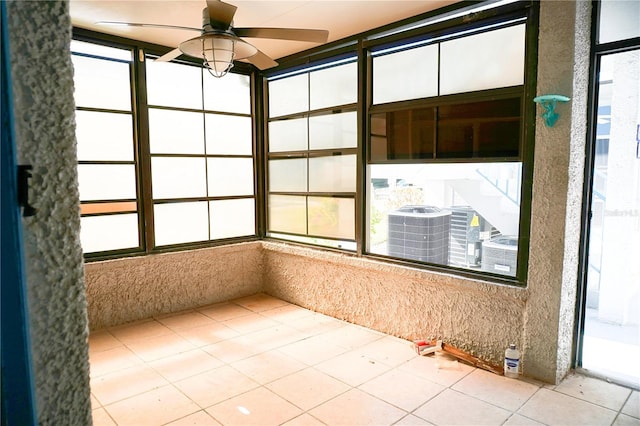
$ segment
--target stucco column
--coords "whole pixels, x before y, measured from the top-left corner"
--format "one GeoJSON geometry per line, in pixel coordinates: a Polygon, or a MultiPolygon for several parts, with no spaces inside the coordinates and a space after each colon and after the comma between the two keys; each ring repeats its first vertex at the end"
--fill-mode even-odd
{"type": "Polygon", "coordinates": [[[73,90],[73,73],[70,55],[71,26],[67,1],[9,1],[7,5],[14,97],[15,122],[18,163],[33,165],[30,187],[30,202],[37,210],[35,216],[23,219],[23,229],[33,365],[38,423],[42,425],[91,425],[88,353],[88,331],[83,269],[83,259],[79,236],[80,223],[76,160],[75,121],[73,90]]]}
{"type": "Polygon", "coordinates": [[[543,110],[539,106],[536,128],[528,287],[529,296],[524,313],[524,346],[523,373],[528,376],[555,383],[565,376],[570,367],[573,341],[583,186],[589,58],[591,4],[587,1],[542,1],[540,5],[540,22],[537,83],[537,95],[558,94],[570,97],[571,101],[565,104],[559,103],[557,109],[561,116],[554,127],[547,127],[539,115],[543,110]]]}

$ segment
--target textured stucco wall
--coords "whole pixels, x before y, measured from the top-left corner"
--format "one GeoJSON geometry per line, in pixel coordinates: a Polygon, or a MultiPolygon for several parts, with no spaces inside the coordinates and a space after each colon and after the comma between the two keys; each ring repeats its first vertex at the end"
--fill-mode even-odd
{"type": "Polygon", "coordinates": [[[23,219],[26,272],[38,424],[73,425],[91,424],[91,416],[87,341],[88,333],[86,305],[83,276],[83,260],[79,237],[79,198],[77,184],[72,66],[69,49],[71,28],[67,1],[43,2],[11,1],[7,3],[13,84],[18,164],[30,164],[34,167],[29,200],[37,210],[36,216],[23,219]]]}
{"type": "Polygon", "coordinates": [[[442,338],[445,342],[501,366],[504,350],[509,343],[521,344],[522,314],[526,300],[526,289],[457,278],[449,275],[432,273],[417,269],[335,253],[294,246],[265,242],[265,292],[304,307],[406,339],[427,338],[442,338]]]}
{"type": "Polygon", "coordinates": [[[89,263],[85,266],[87,297],[89,305],[89,323],[92,330],[167,313],[223,301],[260,292],[263,286],[262,279],[263,265],[261,243],[253,242],[197,250],[178,252],[89,263]]]}
{"type": "Polygon", "coordinates": [[[528,287],[529,297],[525,312],[525,351],[528,360],[523,364],[525,374],[550,382],[556,382],[565,376],[570,367],[573,341],[584,165],[590,34],[590,2],[542,1],[540,7],[540,20],[537,89],[537,95],[554,93],[569,96],[572,101],[557,106],[560,117],[555,126],[549,129],[539,117],[536,124],[536,136],[528,287]]]}

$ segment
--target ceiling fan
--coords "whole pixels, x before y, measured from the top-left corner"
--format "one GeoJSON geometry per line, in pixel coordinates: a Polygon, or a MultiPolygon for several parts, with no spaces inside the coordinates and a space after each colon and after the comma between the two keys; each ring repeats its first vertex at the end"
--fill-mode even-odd
{"type": "Polygon", "coordinates": [[[261,70],[276,66],[277,62],[240,37],[247,37],[302,41],[325,43],[328,38],[328,31],[312,29],[278,28],[233,28],[233,20],[237,7],[219,0],[206,0],[207,6],[203,11],[202,28],[196,28],[170,25],[106,21],[99,21],[97,24],[188,30],[201,32],[200,36],[182,42],[177,48],[158,58],[157,61],[169,61],[183,54],[203,60],[204,67],[208,69],[211,74],[217,77],[222,77],[232,68],[234,60],[243,60],[251,63],[261,70]]]}

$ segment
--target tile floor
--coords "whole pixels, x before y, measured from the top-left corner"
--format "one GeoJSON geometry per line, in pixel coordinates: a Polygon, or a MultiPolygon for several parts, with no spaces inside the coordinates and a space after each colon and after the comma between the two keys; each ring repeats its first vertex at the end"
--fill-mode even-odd
{"type": "Polygon", "coordinates": [[[257,295],[236,300],[95,332],[90,337],[91,384],[93,416],[95,425],[378,425],[640,425],[640,395],[638,391],[574,374],[556,387],[532,381],[509,379],[464,364],[446,356],[416,356],[409,342],[307,310],[266,295],[257,295]]]}

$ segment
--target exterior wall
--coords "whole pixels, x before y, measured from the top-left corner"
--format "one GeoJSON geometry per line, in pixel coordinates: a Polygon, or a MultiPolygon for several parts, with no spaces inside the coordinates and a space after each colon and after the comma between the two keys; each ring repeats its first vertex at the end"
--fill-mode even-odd
{"type": "Polygon", "coordinates": [[[525,351],[524,374],[549,382],[556,383],[565,376],[571,365],[571,353],[573,344],[583,181],[586,129],[586,114],[590,36],[590,2],[542,1],[540,7],[540,22],[537,85],[537,94],[561,94],[570,97],[572,101],[556,106],[561,117],[553,128],[546,127],[542,119],[537,119],[531,227],[529,270],[529,298],[524,314],[525,351]]]}
{"type": "Polygon", "coordinates": [[[197,250],[119,259],[108,261],[87,263],[85,269],[90,328],[93,330],[159,315],[228,300],[257,293],[263,290],[262,273],[263,268],[261,243],[255,242],[197,250]]]}
{"type": "Polygon", "coordinates": [[[45,2],[9,1],[7,5],[14,97],[14,106],[18,164],[31,164],[33,168],[30,183],[30,202],[38,210],[35,216],[23,219],[23,230],[34,378],[38,424],[73,425],[91,424],[88,354],[87,346],[88,330],[82,254],[78,233],[79,225],[79,199],[75,161],[76,157],[72,68],[69,49],[71,28],[67,1],[45,2]]]}

